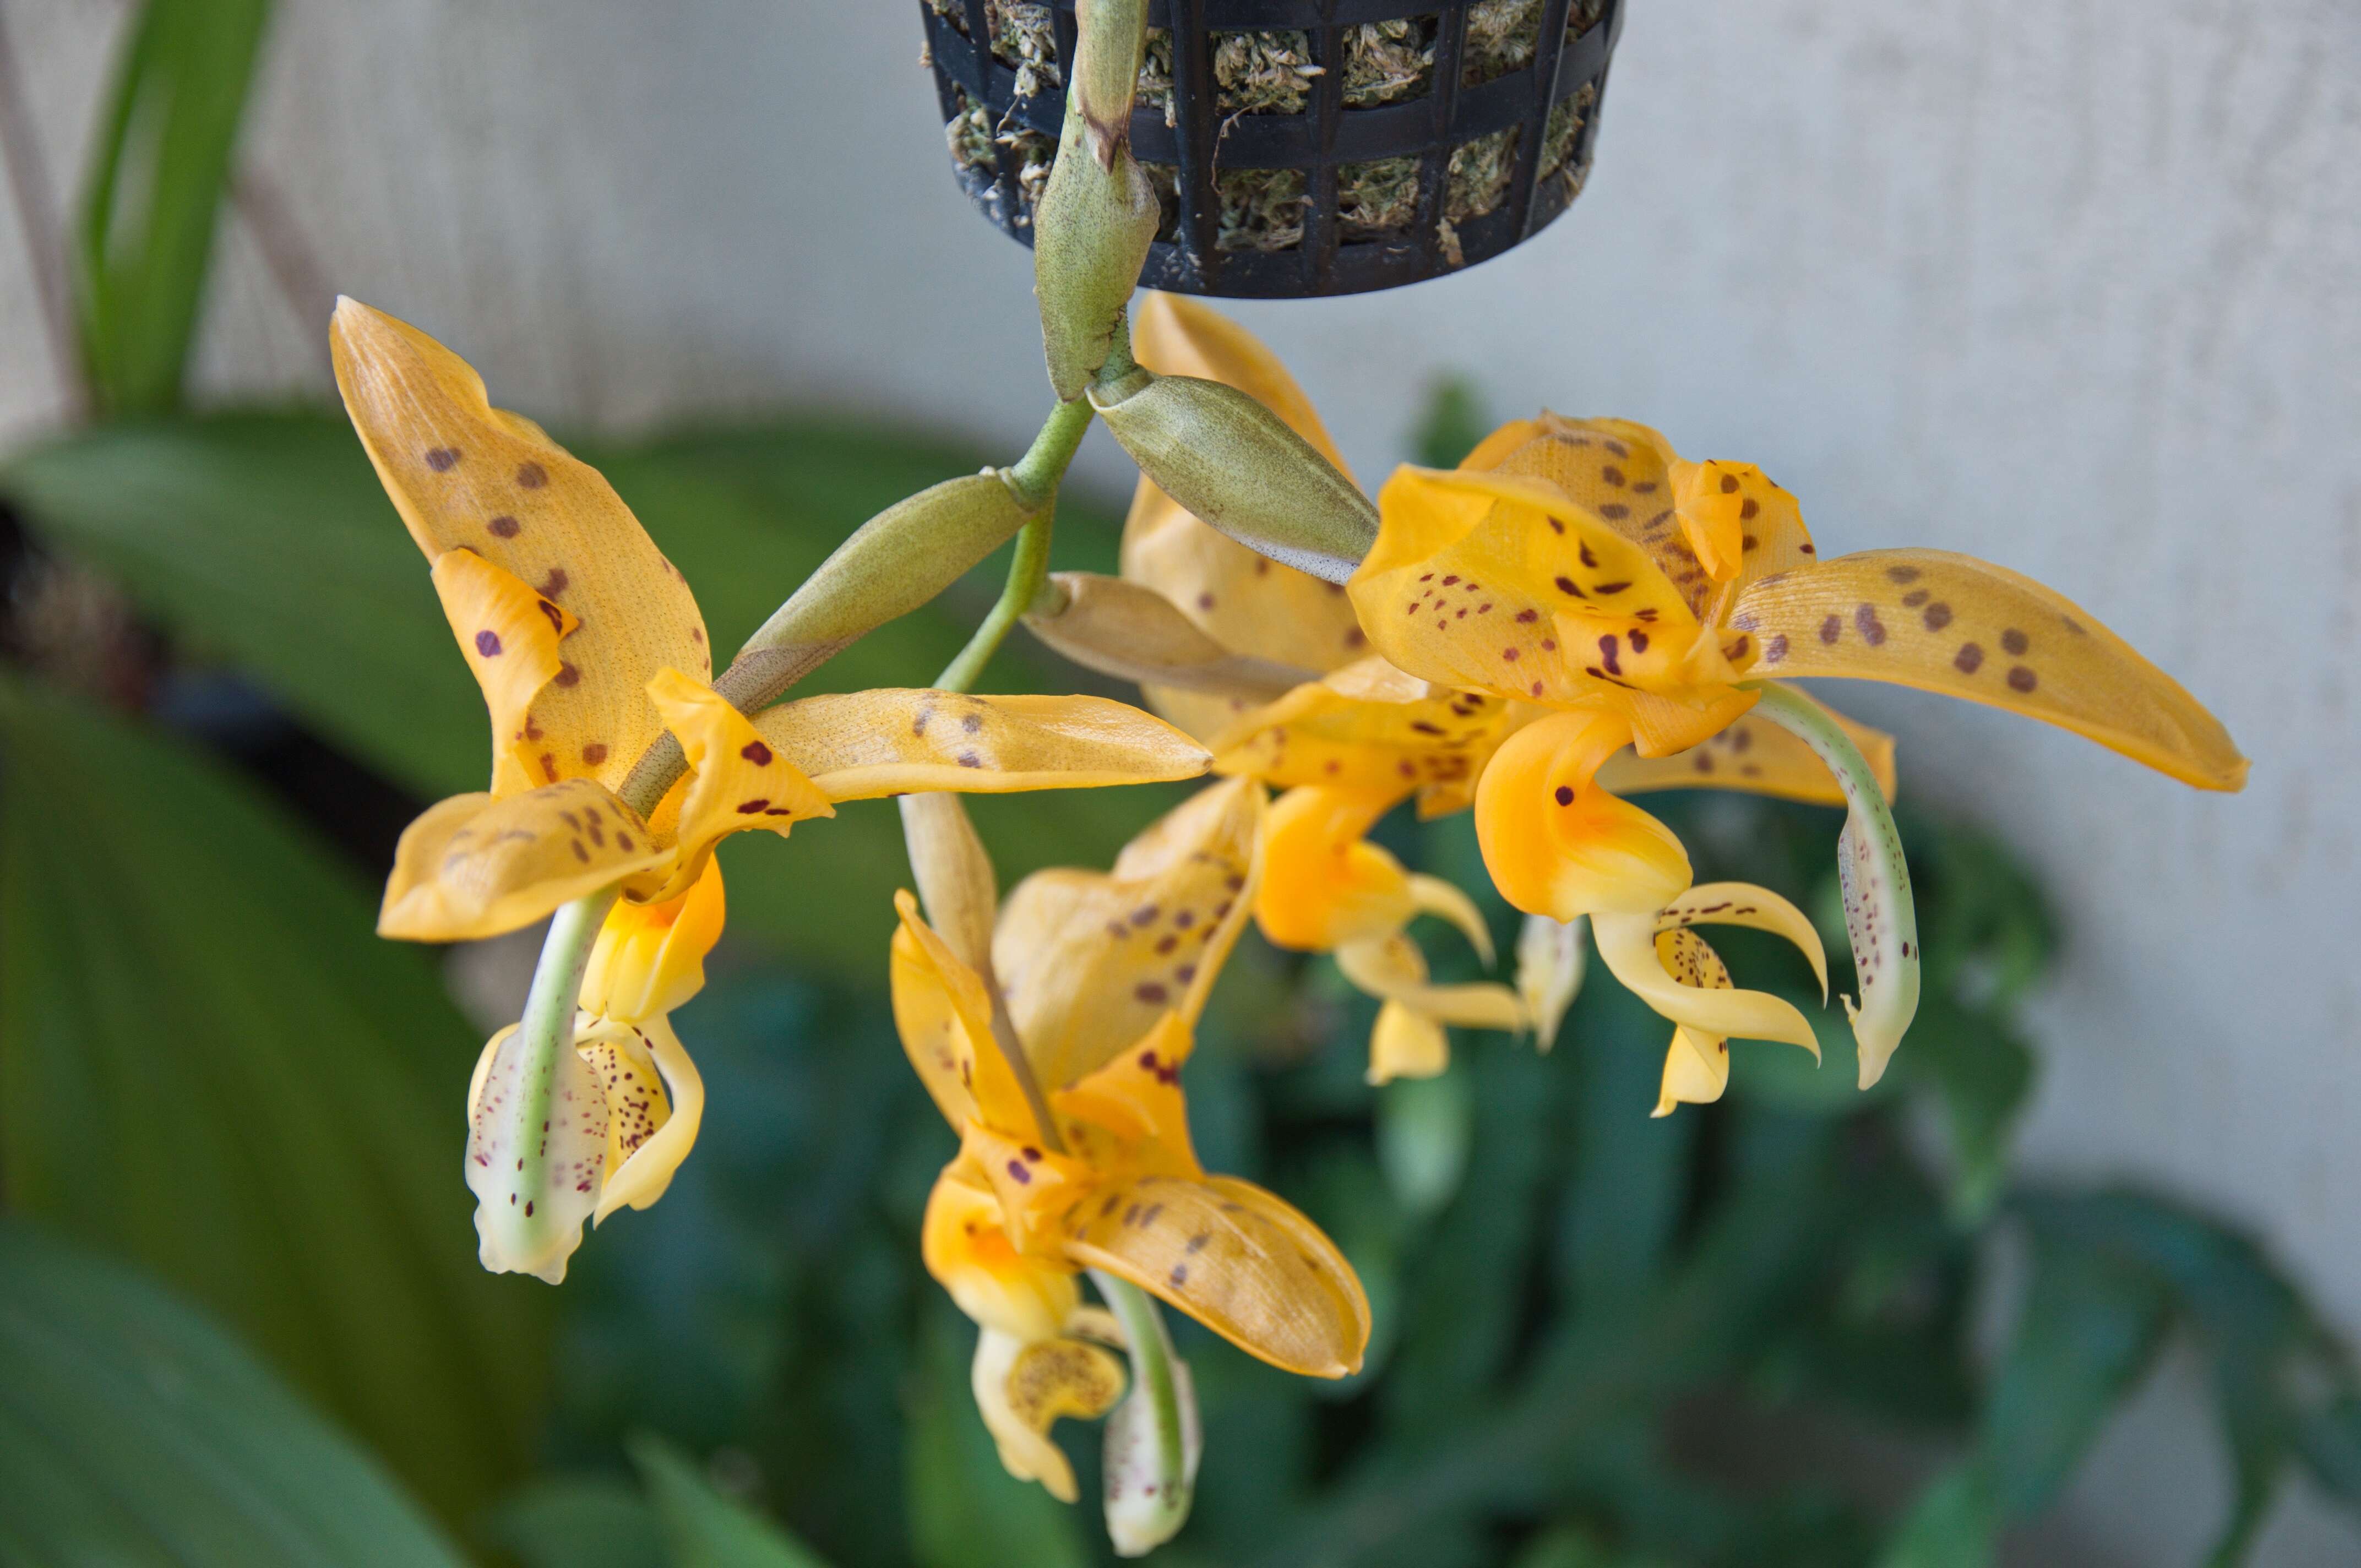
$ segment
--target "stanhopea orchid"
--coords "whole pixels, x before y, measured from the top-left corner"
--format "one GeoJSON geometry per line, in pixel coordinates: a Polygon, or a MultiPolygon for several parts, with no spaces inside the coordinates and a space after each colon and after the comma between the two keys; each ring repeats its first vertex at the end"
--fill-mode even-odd
{"type": "Polygon", "coordinates": [[[1695,976],[1667,989],[1650,950],[1656,926],[1692,882],[1686,852],[1663,824],[1612,794],[1603,771],[1627,746],[1655,763],[1653,784],[1681,778],[1792,793],[1803,758],[1798,747],[1741,749],[1733,729],[1752,712],[1778,725],[1829,767],[1851,811],[1839,855],[1861,997],[1852,1010],[1863,1088],[1876,1080],[1916,1010],[1918,957],[1905,869],[1875,769],[1829,713],[1764,677],[1816,674],[1889,680],[1998,706],[2062,725],[2201,788],[2237,789],[2246,766],[2220,724],[2177,685],[2077,606],[2006,569],[1946,552],[1888,549],[1820,562],[1793,498],[1748,464],[1686,462],[1653,432],[1631,422],[1546,417],[1498,430],[1455,472],[1401,468],[1381,494],[1381,533],[1348,587],[1373,645],[1397,665],[1429,680],[1535,706],[1543,714],[1500,744],[1477,786],[1477,835],[1496,884],[1513,905],[1562,921],[1589,916],[1602,957],[1625,983],[1690,1032],[1804,1040],[1801,1022],[1764,1013],[1787,1032],[1727,1026],[1735,1003],[1695,976]]]}
{"type": "Polygon", "coordinates": [[[939,931],[904,893],[891,960],[895,1016],[911,1061],[961,1145],[938,1179],[924,1222],[925,1263],[981,1331],[974,1365],[974,1393],[1009,1471],[1071,1501],[1072,1470],[1047,1433],[1060,1415],[1102,1416],[1122,1391],[1120,1370],[1102,1346],[1131,1338],[1107,1312],[1081,1304],[1078,1274],[1091,1269],[1155,1296],[1272,1365],[1312,1376],[1340,1377],[1359,1366],[1370,1329],[1367,1301],[1349,1264],[1311,1220],[1261,1187],[1203,1171],[1191,1146],[1180,1076],[1209,989],[1248,916],[1263,797],[1258,784],[1237,779],[1203,790],[1136,838],[1108,873],[1060,868],[1020,883],[963,958],[957,946],[961,920],[934,909],[939,931]]]}
{"type": "Polygon", "coordinates": [[[513,1028],[494,1036],[475,1076],[467,1164],[485,1267],[561,1279],[585,1220],[654,1201],[693,1142],[701,1090],[665,1016],[695,990],[725,910],[712,849],[726,835],[833,816],[836,803],[919,790],[998,792],[1180,779],[1202,773],[1208,754],[1169,725],[1122,704],[1088,696],[975,696],[926,688],[818,696],[746,716],[713,689],[707,632],[691,590],[605,480],[523,418],[491,407],[473,368],[416,329],[348,300],[339,302],[332,334],[336,376],[357,431],[405,523],[429,562],[445,613],[491,713],[491,788],[434,804],[404,832],[384,898],[379,932],[406,940],[447,941],[511,932],[606,890],[620,890],[590,956],[572,1051],[536,1069],[513,1028]],[[617,794],[637,762],[668,730],[686,759],[686,773],[644,817],[617,794]]]}

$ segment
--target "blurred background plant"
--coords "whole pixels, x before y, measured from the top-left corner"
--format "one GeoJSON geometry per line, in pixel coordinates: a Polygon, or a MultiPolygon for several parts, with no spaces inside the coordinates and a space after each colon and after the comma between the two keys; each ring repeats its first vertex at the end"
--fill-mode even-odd
{"type": "MultiPolygon", "coordinates": [[[[266,10],[260,0],[148,0],[128,35],[61,278],[87,424],[0,463],[7,591],[0,713],[0,1562],[567,1565],[1083,1564],[1106,1552],[1090,1520],[1005,1475],[968,1398],[961,1320],[919,1269],[914,1234],[944,1138],[896,1044],[883,996],[890,889],[907,880],[895,814],[875,802],[794,843],[731,844],[732,942],[686,1019],[715,1091],[700,1147],[660,1212],[621,1217],[561,1291],[477,1269],[453,1104],[480,1035],[453,996],[500,981],[499,962],[431,959],[371,935],[372,887],[418,803],[480,781],[484,738],[430,589],[342,416],[329,409],[188,411],[181,393],[266,10]]],[[[1229,968],[1190,1073],[1205,1157],[1294,1199],[1344,1244],[1370,1289],[1378,1332],[1366,1371],[1335,1387],[1292,1381],[1182,1325],[1204,1409],[1208,1450],[1192,1524],[1160,1557],[1177,1564],[1831,1564],[1960,1568],[2005,1558],[2171,1343],[2207,1368],[2234,1501],[2209,1561],[2234,1563],[2291,1471],[2361,1508],[2361,1376],[2314,1310],[2236,1229],[2155,1191],[2029,1185],[2010,1175],[2010,1130],[2036,1071],[2019,1016],[2059,941],[2035,883],[1997,842],[1963,823],[1906,815],[1930,967],[1918,1025],[1878,1091],[1856,1095],[1846,1030],[1824,1034],[1827,1065],[1742,1047],[1726,1102],[1650,1120],[1665,1026],[1614,985],[1586,991],[1552,1050],[1470,1035],[1445,1076],[1373,1090],[1361,1080],[1368,1006],[1334,971],[1247,941],[1229,968]]],[[[731,646],[862,518],[983,457],[955,440],[799,416],[639,443],[580,442],[703,595],[718,643],[731,646]]],[[[1835,927],[1831,811],[1699,795],[1666,806],[1706,880],[1739,876],[1788,894],[1835,927]]],[[[977,801],[1005,883],[1049,862],[1098,864],[1174,795],[1152,789],[977,801]]],[[[1000,564],[826,665],[814,690],[911,683],[945,663],[994,594],[1000,564]]],[[[1486,888],[1465,817],[1386,834],[1405,861],[1486,888]]],[[[1446,385],[1406,456],[1450,464],[1488,424],[1476,389],[1446,385]]],[[[984,689],[1109,689],[1021,641],[1004,652],[984,689]]],[[[1070,499],[1060,565],[1114,570],[1114,510],[1070,499]]],[[[1734,933],[1734,960],[1802,988],[1801,969],[1734,933]]]]}

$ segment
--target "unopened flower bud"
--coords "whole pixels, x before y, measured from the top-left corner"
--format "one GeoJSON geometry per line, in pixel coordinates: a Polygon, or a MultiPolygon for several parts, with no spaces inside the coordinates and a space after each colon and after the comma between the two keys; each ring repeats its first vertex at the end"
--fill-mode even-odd
{"type": "Polygon", "coordinates": [[[807,669],[876,627],[921,607],[1011,537],[1047,503],[1022,497],[1001,471],[989,470],[935,485],[884,510],[857,529],[753,635],[717,686],[747,712],[766,705],[807,669]]]}
{"type": "Polygon", "coordinates": [[[1349,577],[1377,537],[1378,512],[1357,488],[1277,415],[1253,397],[1220,383],[1189,377],[1156,377],[1144,370],[1089,389],[1092,405],[1146,476],[1187,511],[1231,538],[1274,560],[1337,584],[1349,577]]]}
{"type": "Polygon", "coordinates": [[[1055,163],[1036,215],[1036,277],[1049,378],[1061,400],[1078,397],[1107,360],[1119,319],[1134,291],[1159,222],[1159,204],[1152,185],[1126,146],[1116,145],[1104,167],[1091,154],[1087,126],[1079,113],[1069,112],[1055,163]]]}
{"type": "Polygon", "coordinates": [[[1236,696],[1257,702],[1271,700],[1295,686],[1319,678],[1316,673],[1229,651],[1204,632],[1164,596],[1139,584],[1094,573],[1053,573],[1048,588],[1023,619],[1040,641],[1079,664],[1103,674],[1147,684],[1236,696]]]}

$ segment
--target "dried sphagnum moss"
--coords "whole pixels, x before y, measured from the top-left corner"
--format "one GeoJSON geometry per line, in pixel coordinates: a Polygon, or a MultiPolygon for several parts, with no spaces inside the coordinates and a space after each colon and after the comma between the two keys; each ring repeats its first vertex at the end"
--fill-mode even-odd
{"type": "Polygon", "coordinates": [[[997,160],[994,152],[989,113],[985,105],[974,104],[963,89],[954,88],[955,100],[960,109],[946,125],[946,136],[956,167],[963,170],[971,169],[996,170],[997,160]]]}
{"type": "Polygon", "coordinates": [[[1341,165],[1337,174],[1338,219],[1345,240],[1365,240],[1408,227],[1415,216],[1421,187],[1418,158],[1406,155],[1341,165]]]}
{"type": "Polygon", "coordinates": [[[1301,30],[1214,32],[1213,60],[1217,110],[1224,115],[1298,114],[1305,111],[1315,79],[1324,71],[1312,61],[1308,36],[1301,30]]]}
{"type": "Polygon", "coordinates": [[[1223,251],[1276,251],[1292,248],[1301,243],[1309,203],[1303,170],[1287,169],[1255,169],[1217,171],[1216,185],[1221,205],[1216,247],[1223,251]]]}
{"type": "Polygon", "coordinates": [[[1433,19],[1414,17],[1357,25],[1345,29],[1343,38],[1345,51],[1342,99],[1345,108],[1373,108],[1422,96],[1430,87],[1433,63],[1435,25],[1433,19]]]}
{"type": "Polygon", "coordinates": [[[1136,102],[1142,106],[1152,106],[1161,111],[1168,127],[1177,127],[1177,113],[1173,82],[1172,39],[1169,28],[1150,27],[1146,30],[1142,66],[1136,82],[1136,102]]]}
{"type": "MultiPolygon", "coordinates": [[[[1049,6],[1036,0],[986,0],[985,11],[993,56],[1016,71],[1016,95],[1026,97],[1036,96],[1044,87],[1062,84],[1049,6]]],[[[950,19],[962,34],[967,31],[965,0],[928,0],[933,11],[950,19]]]]}
{"type": "Polygon", "coordinates": [[[1521,127],[1512,126],[1463,143],[1454,148],[1449,160],[1445,195],[1445,216],[1455,223],[1485,216],[1496,209],[1506,196],[1514,173],[1516,148],[1521,127]]]}
{"type": "Polygon", "coordinates": [[[1557,172],[1566,162],[1580,131],[1596,102],[1596,88],[1587,82],[1573,95],[1560,101],[1552,110],[1545,130],[1540,177],[1544,181],[1557,172]]]}
{"type": "Polygon", "coordinates": [[[1463,86],[1474,87],[1530,65],[1535,57],[1541,34],[1542,0],[1478,0],[1467,10],[1461,58],[1463,86]]]}

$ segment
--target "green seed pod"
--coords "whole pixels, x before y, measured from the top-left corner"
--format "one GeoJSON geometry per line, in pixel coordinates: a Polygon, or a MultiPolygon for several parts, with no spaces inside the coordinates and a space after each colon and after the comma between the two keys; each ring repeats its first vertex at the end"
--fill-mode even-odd
{"type": "Polygon", "coordinates": [[[1052,386],[1062,401],[1079,396],[1107,358],[1118,321],[1133,292],[1159,222],[1159,205],[1151,183],[1126,147],[1115,145],[1110,163],[1103,167],[1092,154],[1086,125],[1078,113],[1068,113],[1058,155],[1036,216],[1036,274],[1046,359],[1052,386]]]}
{"type": "MultiPolygon", "coordinates": [[[[1041,508],[1022,499],[998,469],[986,471],[933,486],[879,512],[847,539],[746,643],[730,674],[744,667],[799,664],[812,650],[834,651],[889,620],[920,608],[1013,535],[1041,508]]],[[[746,710],[766,704],[776,692],[763,693],[766,676],[747,690],[727,689],[723,693],[746,710]]],[[[747,683],[724,677],[732,688],[747,683]]]]}
{"type": "Polygon", "coordinates": [[[1143,369],[1090,389],[1092,405],[1146,476],[1196,518],[1268,557],[1336,584],[1348,579],[1376,539],[1378,516],[1356,486],[1260,401],[1226,385],[1188,377],[1154,377],[1143,369]]]}

